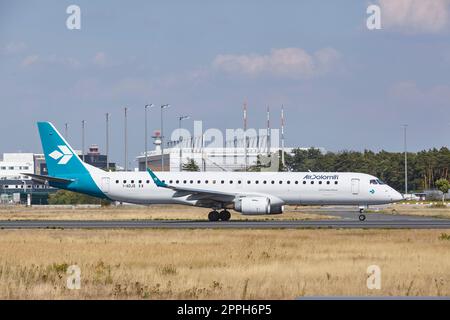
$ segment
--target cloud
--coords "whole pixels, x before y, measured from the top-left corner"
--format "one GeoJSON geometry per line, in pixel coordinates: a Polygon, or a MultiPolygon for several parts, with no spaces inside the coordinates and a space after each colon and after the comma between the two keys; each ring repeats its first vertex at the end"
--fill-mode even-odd
{"type": "Polygon", "coordinates": [[[228,54],[221,54],[215,57],[212,64],[215,69],[234,74],[242,74],[250,76],[255,76],[263,74],[294,78],[305,77],[310,77],[322,74],[331,70],[339,59],[339,54],[334,48],[324,48],[312,54],[308,54],[304,49],[298,48],[282,48],[271,50],[270,54],[265,55],[251,54],[238,55],[228,54]]]}
{"type": "Polygon", "coordinates": [[[106,55],[104,52],[97,52],[94,57],[93,59],[93,63],[96,65],[101,66],[105,66],[107,62],[106,55]]]}
{"type": "Polygon", "coordinates": [[[392,85],[388,92],[390,96],[405,103],[408,107],[414,105],[424,109],[441,106],[447,108],[448,102],[450,99],[450,85],[444,84],[437,85],[427,88],[419,87],[414,81],[403,81],[392,85]]]}
{"type": "Polygon", "coordinates": [[[11,42],[4,46],[0,51],[4,53],[5,54],[15,54],[23,52],[27,47],[27,45],[23,42],[11,42]]]}
{"type": "Polygon", "coordinates": [[[34,55],[29,55],[22,60],[21,66],[25,68],[35,65],[60,66],[67,67],[75,69],[80,67],[81,63],[76,59],[69,57],[59,57],[54,54],[47,56],[43,57],[33,54],[34,55]]]}
{"type": "Polygon", "coordinates": [[[21,65],[23,67],[28,67],[35,64],[39,61],[39,59],[38,55],[29,55],[22,60],[21,65]]]}
{"type": "Polygon", "coordinates": [[[449,10],[450,0],[378,0],[381,10],[381,22],[383,28],[400,30],[409,33],[434,33],[439,32],[446,28],[448,24],[449,14],[449,10]]]}

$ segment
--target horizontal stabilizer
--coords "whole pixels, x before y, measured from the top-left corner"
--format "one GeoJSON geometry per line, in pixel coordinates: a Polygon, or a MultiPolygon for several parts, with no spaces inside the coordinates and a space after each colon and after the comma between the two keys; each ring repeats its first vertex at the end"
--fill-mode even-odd
{"type": "Polygon", "coordinates": [[[21,173],[24,175],[28,176],[32,178],[32,180],[42,183],[51,182],[62,184],[69,184],[73,182],[74,180],[58,178],[49,176],[40,175],[25,173],[21,173]]]}

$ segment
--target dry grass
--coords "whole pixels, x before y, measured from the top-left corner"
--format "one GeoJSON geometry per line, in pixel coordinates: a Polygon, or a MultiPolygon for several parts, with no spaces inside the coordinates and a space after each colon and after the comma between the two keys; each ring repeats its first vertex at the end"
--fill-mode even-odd
{"type": "Polygon", "coordinates": [[[115,299],[196,299],[201,298],[230,299],[290,299],[305,295],[450,295],[450,249],[449,230],[2,230],[0,238],[0,298],[13,299],[65,299],[78,298],[96,299],[100,298],[115,299]],[[77,264],[81,268],[82,286],[80,290],[69,290],[65,287],[66,279],[65,268],[71,264],[77,264]],[[373,264],[380,265],[382,272],[382,290],[370,290],[366,288],[367,267],[373,264]]]}
{"type": "MultiPolygon", "coordinates": [[[[76,208],[72,209],[62,208],[52,208],[36,206],[31,208],[19,206],[0,207],[0,220],[132,220],[140,220],[145,219],[156,220],[206,220],[210,209],[187,206],[175,205],[156,205],[147,207],[141,206],[134,206],[112,207],[85,209],[76,208]]],[[[248,216],[244,216],[231,210],[233,220],[310,220],[335,219],[337,217],[294,211],[295,207],[287,206],[285,213],[278,215],[248,216]]]]}
{"type": "Polygon", "coordinates": [[[446,218],[450,218],[450,207],[444,208],[434,208],[427,205],[405,204],[393,204],[379,211],[375,211],[378,213],[390,214],[399,215],[408,215],[429,217],[446,218]]]}

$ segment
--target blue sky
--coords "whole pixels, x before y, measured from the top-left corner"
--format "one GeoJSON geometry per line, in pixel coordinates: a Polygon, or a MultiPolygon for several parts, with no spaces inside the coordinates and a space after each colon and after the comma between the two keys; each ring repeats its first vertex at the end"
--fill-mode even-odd
{"type": "MultiPolygon", "coordinates": [[[[249,127],[265,127],[265,106],[271,105],[273,126],[277,126],[280,106],[284,103],[286,118],[286,142],[288,146],[319,146],[332,151],[365,149],[399,151],[403,149],[402,124],[408,123],[409,148],[414,151],[435,147],[448,146],[450,134],[450,83],[449,0],[401,0],[394,2],[386,0],[361,1],[244,1],[153,1],[14,1],[2,0],[0,4],[0,152],[30,151],[41,152],[35,121],[50,120],[62,131],[65,122],[69,123],[69,139],[74,148],[81,148],[81,120],[87,119],[86,144],[97,143],[104,150],[104,113],[111,112],[111,156],[120,164],[123,158],[123,106],[129,107],[129,158],[133,159],[143,149],[144,105],[171,103],[165,114],[165,128],[170,131],[178,126],[177,116],[187,114],[192,118],[183,124],[192,130],[192,120],[203,120],[203,128],[234,128],[242,126],[241,113],[243,101],[248,100],[249,127]],[[366,25],[366,7],[372,3],[381,6],[381,30],[367,30],[366,25]],[[76,3],[81,9],[81,30],[67,30],[66,25],[66,7],[76,3]]],[[[159,128],[159,112],[153,111],[148,115],[151,130],[159,128]]]]}

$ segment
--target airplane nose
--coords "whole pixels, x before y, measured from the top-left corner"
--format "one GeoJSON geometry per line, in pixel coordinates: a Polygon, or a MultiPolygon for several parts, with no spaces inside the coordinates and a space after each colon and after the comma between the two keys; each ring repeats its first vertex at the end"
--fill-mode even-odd
{"type": "Polygon", "coordinates": [[[404,199],[403,195],[400,193],[394,190],[393,189],[392,200],[395,201],[400,201],[404,199]]]}

